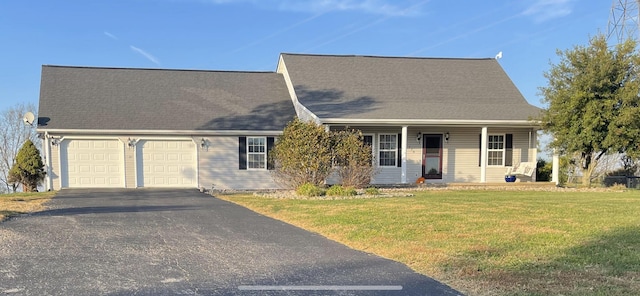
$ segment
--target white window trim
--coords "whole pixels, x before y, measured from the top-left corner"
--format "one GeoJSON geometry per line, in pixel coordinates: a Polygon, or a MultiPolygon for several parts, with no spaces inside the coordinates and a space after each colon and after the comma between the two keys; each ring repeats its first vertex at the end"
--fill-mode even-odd
{"type": "Polygon", "coordinates": [[[487,134],[487,166],[492,167],[504,167],[505,162],[506,150],[506,134],[487,134]],[[492,136],[502,136],[502,141],[503,145],[502,149],[490,149],[489,146],[490,143],[489,138],[492,136]],[[489,153],[493,151],[501,151],[502,153],[502,157],[501,164],[497,165],[493,164],[489,164],[489,153]]]}
{"type": "Polygon", "coordinates": [[[362,136],[371,136],[372,138],[371,148],[372,160],[372,165],[376,166],[375,165],[377,161],[376,152],[376,137],[375,133],[363,133],[362,136]]]}
{"type": "Polygon", "coordinates": [[[394,133],[380,133],[376,136],[377,141],[373,141],[378,143],[377,147],[376,160],[377,166],[381,168],[388,168],[397,167],[398,149],[398,134],[394,133]],[[395,140],[396,145],[394,149],[387,150],[383,150],[379,148],[381,147],[380,141],[380,137],[383,136],[389,136],[387,135],[396,137],[396,142],[395,140]],[[383,151],[394,151],[395,153],[394,162],[396,163],[393,165],[381,165],[380,160],[381,162],[380,153],[383,151]]]}
{"type": "Polygon", "coordinates": [[[267,137],[253,137],[247,136],[246,139],[246,166],[247,170],[259,170],[257,171],[267,170],[267,137]],[[251,139],[263,139],[264,143],[264,152],[250,152],[250,148],[249,141],[251,139]],[[251,168],[250,165],[250,155],[260,155],[260,154],[264,155],[264,159],[263,168],[251,168]]]}

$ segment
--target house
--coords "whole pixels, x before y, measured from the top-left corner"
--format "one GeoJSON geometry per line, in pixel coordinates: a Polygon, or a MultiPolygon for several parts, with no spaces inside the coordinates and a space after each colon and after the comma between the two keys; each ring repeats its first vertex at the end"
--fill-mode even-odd
{"type": "MultiPolygon", "coordinates": [[[[271,178],[267,161],[269,149],[288,122],[296,116],[322,124],[331,130],[359,128],[372,146],[379,174],[372,180],[372,184],[395,184],[412,183],[422,176],[428,182],[468,182],[472,183],[503,182],[506,169],[536,159],[538,125],[529,119],[541,111],[527,102],[495,59],[408,58],[367,56],[290,54],[280,54],[276,72],[245,72],[43,66],[38,130],[43,136],[48,176],[47,189],[74,187],[210,187],[240,189],[260,189],[279,188],[271,178]]],[[[535,181],[533,176],[520,176],[519,181],[535,181]]]]}
{"type": "Polygon", "coordinates": [[[224,188],[249,189],[276,188],[267,169],[267,150],[295,114],[282,74],[272,72],[243,72],[143,69],[43,66],[38,119],[38,132],[43,134],[45,160],[48,174],[45,184],[48,189],[95,187],[135,188],[140,187],[161,187],[210,188],[214,185],[224,188]]]}
{"type": "MultiPolygon", "coordinates": [[[[306,55],[292,54],[281,54],[277,72],[283,73],[298,115],[302,118],[323,124],[332,129],[356,128],[362,131],[368,141],[372,143],[380,173],[372,180],[374,184],[412,183],[421,176],[429,182],[504,182],[505,168],[524,162],[535,162],[537,149],[537,125],[528,119],[537,115],[540,109],[529,104],[509,78],[495,59],[398,58],[394,57],[306,55]]],[[[534,181],[535,176],[521,176],[520,181],[534,181]]]]}

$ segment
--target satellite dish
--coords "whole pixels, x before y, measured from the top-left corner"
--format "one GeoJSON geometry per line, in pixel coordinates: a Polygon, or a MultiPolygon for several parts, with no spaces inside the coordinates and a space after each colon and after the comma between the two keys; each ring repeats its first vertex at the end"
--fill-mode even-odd
{"type": "Polygon", "coordinates": [[[32,112],[28,112],[24,115],[23,119],[24,123],[28,125],[33,125],[35,118],[34,114],[32,112]]]}

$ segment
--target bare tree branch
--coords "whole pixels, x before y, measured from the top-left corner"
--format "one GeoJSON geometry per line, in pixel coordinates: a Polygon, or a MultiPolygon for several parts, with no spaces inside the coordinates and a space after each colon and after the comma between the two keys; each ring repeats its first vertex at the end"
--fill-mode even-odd
{"type": "Polygon", "coordinates": [[[31,126],[24,123],[23,118],[26,112],[36,112],[36,106],[31,103],[26,104],[20,103],[14,106],[4,110],[0,114],[0,193],[5,192],[15,192],[18,188],[18,184],[13,183],[8,181],[8,174],[15,161],[16,156],[21,147],[27,139],[31,140],[41,152],[41,142],[38,140],[35,125],[31,126]]]}

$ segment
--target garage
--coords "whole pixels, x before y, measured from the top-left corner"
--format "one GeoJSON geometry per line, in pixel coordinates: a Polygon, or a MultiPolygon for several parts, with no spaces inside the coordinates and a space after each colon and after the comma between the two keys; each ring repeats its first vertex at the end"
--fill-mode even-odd
{"type": "Polygon", "coordinates": [[[196,156],[196,146],[192,140],[142,140],[137,143],[136,159],[137,163],[137,187],[160,187],[193,188],[197,187],[196,156]]]}
{"type": "Polygon", "coordinates": [[[61,188],[120,188],[124,187],[124,154],[122,142],[116,139],[71,139],[60,142],[61,182],[61,188]]]}

